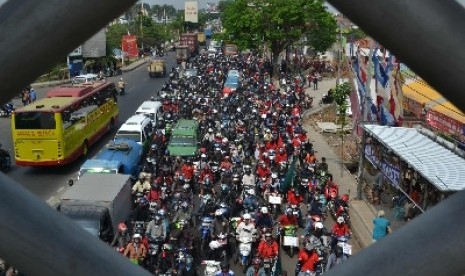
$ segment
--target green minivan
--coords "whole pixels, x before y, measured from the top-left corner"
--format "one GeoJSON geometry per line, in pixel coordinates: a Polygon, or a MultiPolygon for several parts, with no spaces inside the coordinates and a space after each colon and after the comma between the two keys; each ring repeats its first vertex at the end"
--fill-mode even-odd
{"type": "Polygon", "coordinates": [[[198,138],[199,132],[199,126],[197,120],[190,120],[182,119],[172,128],[171,138],[168,145],[168,149],[171,156],[194,157],[198,155],[199,149],[199,142],[198,138]]]}

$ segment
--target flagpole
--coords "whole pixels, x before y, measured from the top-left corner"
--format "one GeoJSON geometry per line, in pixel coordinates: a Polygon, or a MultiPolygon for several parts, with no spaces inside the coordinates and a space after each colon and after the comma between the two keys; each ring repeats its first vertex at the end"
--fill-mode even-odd
{"type": "Polygon", "coordinates": [[[368,113],[370,109],[371,97],[371,90],[370,88],[372,76],[371,70],[372,65],[373,47],[373,42],[372,38],[368,38],[369,40],[369,51],[367,69],[367,80],[365,86],[365,90],[366,92],[364,102],[365,107],[364,108],[363,117],[363,121],[366,122],[368,121],[368,113]]]}

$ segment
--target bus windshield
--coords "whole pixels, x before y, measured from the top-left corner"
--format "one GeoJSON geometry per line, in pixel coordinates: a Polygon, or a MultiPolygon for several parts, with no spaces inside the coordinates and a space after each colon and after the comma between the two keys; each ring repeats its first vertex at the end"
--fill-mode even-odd
{"type": "Polygon", "coordinates": [[[122,139],[126,139],[131,140],[136,142],[140,142],[141,140],[141,133],[136,131],[118,131],[115,136],[115,140],[122,139]]]}
{"type": "Polygon", "coordinates": [[[55,114],[46,112],[20,112],[15,114],[15,129],[56,129],[55,114]]]}

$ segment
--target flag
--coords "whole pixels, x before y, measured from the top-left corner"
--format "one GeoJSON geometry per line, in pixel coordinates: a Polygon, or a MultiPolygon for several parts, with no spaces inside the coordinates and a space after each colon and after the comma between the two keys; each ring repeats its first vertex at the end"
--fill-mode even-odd
{"type": "Polygon", "coordinates": [[[392,63],[393,57],[391,54],[385,65],[381,63],[378,56],[379,46],[377,46],[373,53],[372,58],[374,70],[374,77],[376,90],[378,110],[377,114],[377,118],[378,122],[382,125],[395,125],[395,116],[390,113],[392,107],[390,99],[391,99],[391,80],[393,79],[392,74],[392,63]]]}
{"type": "Polygon", "coordinates": [[[277,276],[281,275],[282,271],[281,253],[281,251],[283,250],[278,250],[278,254],[276,262],[275,268],[272,274],[272,276],[277,276]]]}
{"type": "Polygon", "coordinates": [[[402,100],[403,96],[402,89],[402,84],[406,82],[401,75],[399,63],[396,63],[393,70],[391,79],[389,105],[389,111],[395,120],[395,125],[400,126],[403,120],[403,113],[402,100]]]}
{"type": "Polygon", "coordinates": [[[293,182],[295,175],[295,169],[296,161],[299,159],[295,157],[293,157],[293,160],[288,168],[287,172],[283,181],[280,188],[281,192],[286,193],[290,189],[293,184],[293,182]]]}

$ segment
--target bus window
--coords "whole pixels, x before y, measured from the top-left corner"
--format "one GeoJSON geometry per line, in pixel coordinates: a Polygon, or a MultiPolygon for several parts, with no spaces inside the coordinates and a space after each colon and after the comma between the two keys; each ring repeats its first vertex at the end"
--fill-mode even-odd
{"type": "Polygon", "coordinates": [[[26,112],[22,113],[20,112],[15,114],[15,129],[56,129],[56,124],[55,120],[54,113],[42,112],[26,112]]]}

